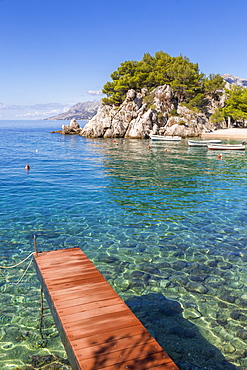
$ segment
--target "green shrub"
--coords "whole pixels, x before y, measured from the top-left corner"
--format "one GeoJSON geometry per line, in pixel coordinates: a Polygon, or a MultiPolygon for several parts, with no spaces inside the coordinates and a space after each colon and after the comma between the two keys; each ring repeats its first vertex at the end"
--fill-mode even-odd
{"type": "Polygon", "coordinates": [[[169,115],[172,116],[178,116],[177,110],[175,108],[171,110],[170,109],[169,115]]]}

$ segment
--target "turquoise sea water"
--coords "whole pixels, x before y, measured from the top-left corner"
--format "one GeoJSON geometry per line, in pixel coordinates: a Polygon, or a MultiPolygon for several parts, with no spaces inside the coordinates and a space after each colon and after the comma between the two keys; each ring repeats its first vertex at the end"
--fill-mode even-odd
{"type": "MultiPolygon", "coordinates": [[[[217,159],[218,153],[202,148],[189,148],[185,139],[180,142],[158,143],[147,140],[99,139],[89,139],[77,136],[65,136],[49,132],[60,129],[62,121],[0,121],[0,266],[11,266],[21,261],[33,251],[33,236],[36,235],[39,251],[79,246],[89,257],[182,370],[247,369],[247,231],[246,227],[247,211],[247,168],[245,152],[225,152],[221,161],[217,159]],[[28,172],[24,168],[27,163],[31,166],[28,172]]],[[[39,286],[32,264],[19,284],[15,284],[28,266],[30,259],[15,268],[0,270],[0,369],[15,369],[29,363],[32,355],[53,353],[66,358],[66,356],[51,318],[46,319],[50,335],[45,347],[40,347],[39,322],[39,286]]]]}

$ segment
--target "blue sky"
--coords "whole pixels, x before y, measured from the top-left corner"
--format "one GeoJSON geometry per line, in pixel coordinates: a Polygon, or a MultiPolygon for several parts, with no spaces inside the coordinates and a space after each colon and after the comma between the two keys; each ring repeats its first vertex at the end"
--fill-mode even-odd
{"type": "Polygon", "coordinates": [[[184,55],[194,63],[198,63],[201,71],[207,75],[211,73],[227,73],[247,79],[247,0],[210,0],[206,1],[198,0],[135,0],[116,1],[108,0],[0,0],[0,119],[37,119],[49,117],[66,110],[75,103],[99,99],[102,95],[95,95],[110,78],[110,74],[125,60],[140,60],[146,52],[153,54],[161,50],[173,56],[184,55]]]}

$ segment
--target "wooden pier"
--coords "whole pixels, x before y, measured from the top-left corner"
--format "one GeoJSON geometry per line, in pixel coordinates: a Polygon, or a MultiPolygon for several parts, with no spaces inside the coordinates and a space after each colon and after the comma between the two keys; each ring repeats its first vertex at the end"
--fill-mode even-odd
{"type": "Polygon", "coordinates": [[[73,370],[127,370],[180,370],[117,294],[93,264],[79,248],[64,249],[38,253],[34,254],[34,262],[36,271],[50,309],[73,370]]]}

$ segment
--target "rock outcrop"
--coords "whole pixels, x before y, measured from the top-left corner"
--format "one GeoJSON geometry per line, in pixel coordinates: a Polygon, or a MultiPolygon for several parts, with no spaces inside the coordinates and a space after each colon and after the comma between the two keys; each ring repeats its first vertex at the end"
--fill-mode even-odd
{"type": "Polygon", "coordinates": [[[80,126],[74,117],[70,122],[70,124],[68,125],[62,125],[62,129],[61,133],[64,134],[69,135],[73,135],[78,134],[79,136],[82,132],[82,130],[80,126]]]}
{"type": "Polygon", "coordinates": [[[222,101],[212,101],[212,99],[208,99],[208,106],[204,108],[204,113],[199,113],[188,108],[178,103],[169,85],[165,85],[155,88],[150,94],[146,89],[142,89],[141,94],[132,89],[128,91],[126,98],[122,105],[118,107],[108,105],[104,105],[99,108],[97,113],[85,126],[81,131],[81,136],[92,137],[115,138],[120,137],[140,139],[147,138],[151,133],[165,135],[178,135],[184,137],[200,136],[202,132],[213,129],[214,125],[208,119],[216,107],[221,105],[222,101]]]}

